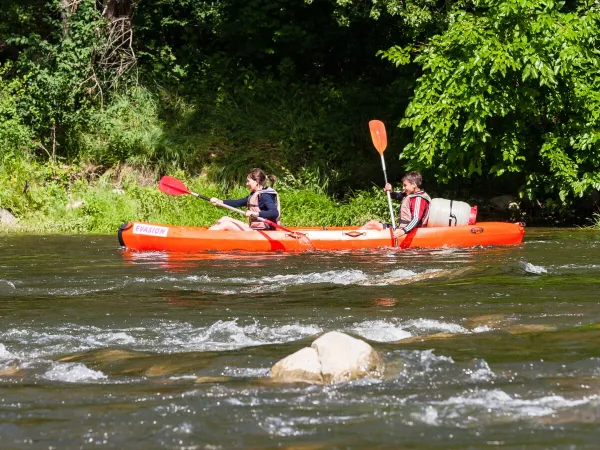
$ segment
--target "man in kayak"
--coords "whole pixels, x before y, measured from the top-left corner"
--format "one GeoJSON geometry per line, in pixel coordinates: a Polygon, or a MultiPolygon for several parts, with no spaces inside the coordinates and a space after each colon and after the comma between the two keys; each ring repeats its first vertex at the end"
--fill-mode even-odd
{"type": "Polygon", "coordinates": [[[280,214],[280,208],[279,195],[273,188],[276,178],[273,174],[268,176],[260,169],[256,168],[248,172],[246,185],[250,190],[250,194],[246,197],[235,200],[220,200],[214,197],[209,200],[214,205],[223,204],[237,208],[242,207],[247,207],[246,215],[249,219],[249,223],[245,223],[239,220],[226,216],[220,218],[209,230],[226,230],[235,231],[266,230],[272,229],[271,226],[259,220],[259,218],[264,218],[279,224],[280,214]],[[269,181],[270,187],[266,187],[267,177],[269,181]]]}
{"type": "MultiPolygon", "coordinates": [[[[416,227],[426,226],[429,213],[429,207],[431,199],[427,193],[420,188],[422,181],[421,173],[413,171],[405,175],[402,179],[403,187],[403,191],[398,192],[394,192],[391,185],[387,182],[383,191],[390,192],[391,198],[402,201],[400,209],[400,213],[399,228],[394,231],[394,237],[398,238],[408,233],[416,227]]],[[[392,224],[384,223],[374,220],[372,220],[360,228],[367,230],[381,230],[392,227],[392,224]]]]}

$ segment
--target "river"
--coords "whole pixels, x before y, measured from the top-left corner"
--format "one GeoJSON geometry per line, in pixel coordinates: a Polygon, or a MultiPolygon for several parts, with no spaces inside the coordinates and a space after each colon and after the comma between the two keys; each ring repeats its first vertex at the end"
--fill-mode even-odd
{"type": "Polygon", "coordinates": [[[598,448],[600,412],[600,234],[586,229],[526,229],[524,244],[519,247],[291,254],[187,254],[137,253],[120,250],[115,236],[38,236],[2,235],[0,242],[0,435],[3,448],[192,448],[205,449],[252,448],[413,448],[598,448]],[[271,365],[333,329],[364,339],[380,352],[386,364],[385,377],[327,386],[270,383],[268,376],[271,365]]]}

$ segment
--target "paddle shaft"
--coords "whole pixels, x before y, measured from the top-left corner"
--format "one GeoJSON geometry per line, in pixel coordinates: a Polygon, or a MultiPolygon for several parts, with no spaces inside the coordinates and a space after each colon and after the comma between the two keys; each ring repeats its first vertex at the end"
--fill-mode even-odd
{"type": "MultiPolygon", "coordinates": [[[[391,220],[393,229],[395,230],[396,229],[396,225],[395,223],[393,207],[391,199],[391,195],[389,191],[387,191],[387,197],[391,220]]],[[[381,154],[381,159],[384,176],[384,177],[385,184],[388,184],[386,169],[386,167],[384,157],[382,152],[381,154]]]]}

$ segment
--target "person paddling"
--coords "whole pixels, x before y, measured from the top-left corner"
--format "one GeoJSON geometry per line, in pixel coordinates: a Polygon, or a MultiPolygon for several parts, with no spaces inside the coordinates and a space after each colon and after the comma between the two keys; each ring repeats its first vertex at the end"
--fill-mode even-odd
{"type": "MultiPolygon", "coordinates": [[[[402,179],[403,185],[403,191],[397,192],[393,192],[391,184],[387,183],[383,190],[390,193],[392,199],[401,200],[399,228],[393,232],[395,239],[411,232],[414,228],[425,226],[428,218],[431,199],[427,193],[420,188],[422,181],[422,175],[418,172],[415,171],[407,173],[402,179]]],[[[380,221],[372,220],[360,228],[367,230],[382,230],[388,228],[393,228],[391,224],[379,222],[380,221]]]]}
{"type": "Polygon", "coordinates": [[[279,224],[280,214],[280,209],[279,194],[273,189],[276,179],[274,175],[267,176],[261,169],[255,168],[249,171],[247,177],[246,185],[250,190],[250,194],[246,197],[235,200],[220,200],[214,197],[209,200],[214,205],[223,204],[237,208],[242,207],[247,207],[246,215],[249,219],[249,223],[245,223],[239,220],[226,216],[220,218],[209,230],[226,230],[235,231],[266,230],[273,229],[271,226],[257,219],[258,217],[270,220],[279,224]],[[267,178],[271,186],[267,188],[267,178]]]}

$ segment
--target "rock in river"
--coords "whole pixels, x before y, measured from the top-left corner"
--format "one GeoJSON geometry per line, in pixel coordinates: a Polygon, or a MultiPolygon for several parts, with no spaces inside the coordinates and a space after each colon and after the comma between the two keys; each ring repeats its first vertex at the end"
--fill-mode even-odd
{"type": "Polygon", "coordinates": [[[270,375],[273,380],[283,382],[304,382],[316,384],[330,384],[344,382],[367,377],[375,377],[380,378],[383,374],[383,364],[378,354],[370,345],[363,341],[352,337],[340,332],[329,332],[314,341],[310,347],[306,347],[276,363],[271,369],[270,375]]]}

